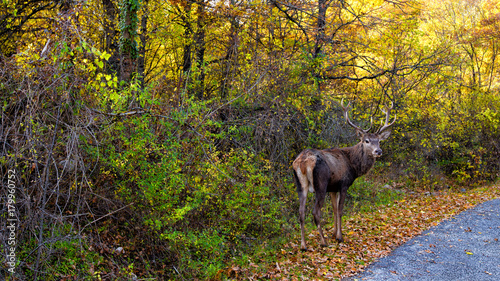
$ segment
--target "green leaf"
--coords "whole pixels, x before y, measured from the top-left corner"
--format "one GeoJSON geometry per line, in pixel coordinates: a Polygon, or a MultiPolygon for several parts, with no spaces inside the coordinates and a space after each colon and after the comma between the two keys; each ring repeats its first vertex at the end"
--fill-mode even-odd
{"type": "Polygon", "coordinates": [[[105,51],[102,51],[104,52],[100,55],[100,58],[105,60],[108,61],[111,56],[111,54],[109,54],[105,51]]]}

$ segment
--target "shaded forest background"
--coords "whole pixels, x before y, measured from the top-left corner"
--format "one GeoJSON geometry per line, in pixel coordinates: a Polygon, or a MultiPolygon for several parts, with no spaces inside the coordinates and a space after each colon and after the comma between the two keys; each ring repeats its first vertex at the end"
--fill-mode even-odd
{"type": "MultiPolygon", "coordinates": [[[[4,261],[0,271],[11,280],[132,279],[136,278],[185,279],[221,278],[229,264],[250,258],[257,248],[272,249],[296,233],[298,202],[289,165],[302,149],[352,145],[357,142],[354,131],[345,124],[338,102],[343,98],[353,102],[352,119],[367,127],[371,116],[380,123],[381,107],[392,102],[397,118],[390,139],[382,144],[384,154],[371,173],[351,188],[348,209],[352,213],[390,198],[401,188],[405,192],[425,192],[482,185],[497,180],[500,172],[500,6],[497,0],[313,0],[119,0],[1,0],[0,5],[0,86],[2,113],[1,125],[2,223],[6,217],[7,170],[16,171],[16,213],[19,221],[16,274],[9,275],[4,261]]],[[[2,260],[8,245],[2,240],[2,260]]]]}

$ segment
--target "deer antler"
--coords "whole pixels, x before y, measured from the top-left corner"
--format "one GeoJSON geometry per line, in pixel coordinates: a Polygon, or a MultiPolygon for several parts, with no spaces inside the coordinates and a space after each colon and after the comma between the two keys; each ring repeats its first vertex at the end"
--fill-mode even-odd
{"type": "Polygon", "coordinates": [[[343,98],[341,101],[341,107],[342,107],[344,112],[344,116],[348,124],[357,130],[358,130],[366,134],[372,127],[373,123],[373,118],[371,118],[371,121],[370,126],[368,129],[364,130],[352,123],[348,116],[348,111],[350,104],[350,102],[348,103],[346,107],[344,107],[343,102],[343,98]]]}
{"type": "Polygon", "coordinates": [[[390,113],[393,107],[393,103],[391,101],[391,105],[390,107],[386,106],[386,110],[381,109],[382,112],[386,115],[385,122],[385,124],[375,133],[379,134],[388,129],[395,123],[397,115],[396,117],[396,114],[393,120],[390,124],[388,124],[390,119],[390,113]]]}

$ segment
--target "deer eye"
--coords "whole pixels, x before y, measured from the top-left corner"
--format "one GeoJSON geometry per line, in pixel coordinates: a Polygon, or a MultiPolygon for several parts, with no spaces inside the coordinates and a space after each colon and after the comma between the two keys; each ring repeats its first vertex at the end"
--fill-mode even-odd
{"type": "Polygon", "coordinates": [[[370,142],[368,139],[364,141],[367,143],[371,143],[370,142]]]}

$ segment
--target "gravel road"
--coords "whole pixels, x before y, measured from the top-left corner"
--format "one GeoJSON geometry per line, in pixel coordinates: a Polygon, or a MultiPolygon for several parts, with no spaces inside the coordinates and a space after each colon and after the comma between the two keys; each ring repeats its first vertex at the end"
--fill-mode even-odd
{"type": "Polygon", "coordinates": [[[388,256],[380,259],[367,267],[364,272],[356,276],[344,279],[349,281],[362,280],[476,280],[500,280],[500,199],[496,199],[484,203],[461,213],[450,219],[424,232],[396,249],[388,256]]]}

